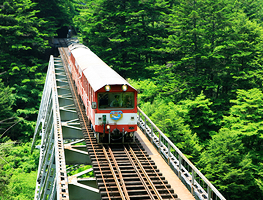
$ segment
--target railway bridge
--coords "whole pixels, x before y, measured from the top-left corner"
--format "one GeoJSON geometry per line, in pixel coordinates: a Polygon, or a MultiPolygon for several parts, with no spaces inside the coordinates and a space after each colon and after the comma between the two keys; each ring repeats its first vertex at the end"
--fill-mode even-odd
{"type": "Polygon", "coordinates": [[[32,145],[32,149],[35,148],[36,142],[41,136],[41,144],[37,146],[40,150],[40,156],[35,194],[35,200],[75,200],[120,199],[124,200],[135,199],[158,199],[193,200],[191,199],[203,200],[207,199],[226,200],[220,193],[205,177],[163,133],[147,116],[142,110],[138,108],[137,120],[138,130],[135,135],[135,143],[128,145],[98,145],[94,137],[83,106],[77,94],[75,86],[68,72],[68,51],[67,46],[72,40],[59,39],[54,42],[59,50],[60,56],[56,57],[50,56],[48,70],[36,126],[32,145]]]}

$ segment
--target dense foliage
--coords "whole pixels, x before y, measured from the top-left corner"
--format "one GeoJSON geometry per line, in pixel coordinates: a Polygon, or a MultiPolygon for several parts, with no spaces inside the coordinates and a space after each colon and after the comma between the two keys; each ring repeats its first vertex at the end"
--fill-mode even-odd
{"type": "Polygon", "coordinates": [[[71,3],[66,4],[63,0],[53,6],[54,2],[48,1],[26,0],[0,0],[0,112],[0,200],[13,199],[33,199],[36,180],[36,173],[38,162],[39,151],[35,150],[33,154],[30,154],[31,142],[42,93],[47,64],[51,50],[49,46],[49,40],[58,33],[56,33],[61,27],[69,25],[72,17],[70,13],[67,15],[71,3]],[[44,6],[43,3],[49,3],[49,5],[44,6]],[[61,19],[57,21],[59,15],[61,19]]]}
{"type": "Polygon", "coordinates": [[[32,185],[27,184],[23,179],[26,175],[34,180],[36,164],[33,160],[37,159],[37,154],[27,155],[29,145],[18,142],[29,142],[32,136],[44,82],[44,75],[51,50],[47,45],[51,38],[58,35],[65,37],[69,26],[78,32],[79,40],[85,44],[114,69],[139,90],[139,106],[156,124],[199,168],[227,199],[263,199],[263,173],[262,148],[263,144],[262,117],[263,38],[262,11],[263,2],[259,0],[107,0],[62,0],[58,1],[22,0],[0,0],[0,116],[0,199],[32,199],[34,190],[32,185]],[[12,197],[7,197],[8,192],[12,197]]]}
{"type": "Polygon", "coordinates": [[[124,1],[114,0],[110,1],[106,0],[95,1],[90,0],[78,7],[79,14],[74,17],[73,21],[80,34],[80,39],[105,61],[123,76],[129,80],[139,91],[139,105],[156,124],[199,168],[228,199],[239,199],[244,198],[263,199],[262,182],[262,138],[261,123],[263,123],[261,109],[262,101],[263,48],[262,1],[238,0],[187,0],[183,1],[171,0],[128,0],[124,1]]]}
{"type": "Polygon", "coordinates": [[[31,143],[21,144],[16,144],[10,140],[9,140],[4,143],[0,145],[0,189],[1,187],[0,194],[0,200],[13,199],[18,199],[23,200],[34,199],[34,194],[36,179],[36,172],[38,165],[39,150],[34,150],[33,154],[30,153],[31,149],[31,143]]]}

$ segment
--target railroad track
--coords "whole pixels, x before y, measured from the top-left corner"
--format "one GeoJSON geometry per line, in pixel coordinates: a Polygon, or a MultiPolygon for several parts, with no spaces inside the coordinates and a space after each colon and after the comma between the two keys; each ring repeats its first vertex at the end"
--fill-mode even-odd
{"type": "Polygon", "coordinates": [[[94,173],[101,196],[101,200],[115,200],[119,199],[126,200],[141,199],[148,199],[152,200],[159,199],[174,199],[179,200],[171,187],[159,171],[154,163],[141,145],[137,138],[136,139],[134,144],[126,145],[115,144],[105,145],[101,145],[97,144],[90,126],[90,122],[85,114],[85,110],[78,95],[73,81],[69,75],[68,66],[68,40],[60,40],[60,46],[59,50],[64,66],[78,114],[87,149],[91,159],[94,173]]]}

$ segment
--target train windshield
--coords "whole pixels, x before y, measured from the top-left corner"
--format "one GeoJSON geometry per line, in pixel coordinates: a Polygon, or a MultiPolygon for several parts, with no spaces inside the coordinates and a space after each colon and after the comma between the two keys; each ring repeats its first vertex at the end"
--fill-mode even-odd
{"type": "Polygon", "coordinates": [[[112,93],[106,92],[108,93],[99,93],[98,96],[98,108],[101,109],[105,109],[122,108],[130,108],[128,109],[134,108],[134,94],[133,92],[117,93],[112,93]]]}

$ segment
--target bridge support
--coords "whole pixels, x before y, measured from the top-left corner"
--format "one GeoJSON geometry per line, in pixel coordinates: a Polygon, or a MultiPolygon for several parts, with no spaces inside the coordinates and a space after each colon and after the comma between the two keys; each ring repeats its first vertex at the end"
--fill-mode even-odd
{"type": "Polygon", "coordinates": [[[51,56],[39,112],[32,145],[32,149],[35,148],[35,144],[38,143],[39,136],[41,136],[41,143],[37,146],[40,150],[40,155],[37,180],[36,183],[35,200],[52,199],[71,200],[84,199],[88,197],[91,199],[100,199],[99,191],[97,188],[96,180],[93,178],[87,178],[86,175],[92,172],[91,164],[90,158],[88,154],[81,130],[77,113],[75,107],[62,62],[59,58],[55,58],[51,56]],[[74,171],[82,169],[84,168],[82,172],[74,174],[74,171]]]}

